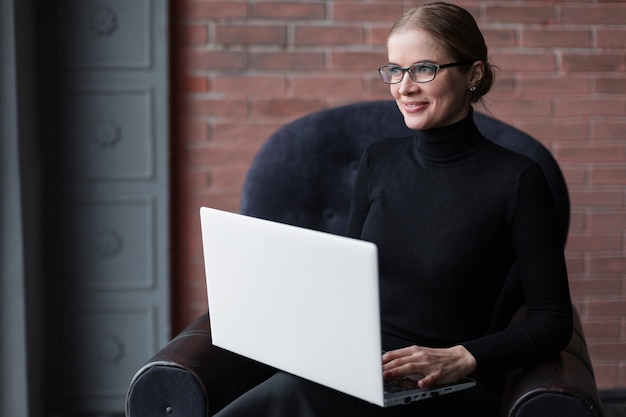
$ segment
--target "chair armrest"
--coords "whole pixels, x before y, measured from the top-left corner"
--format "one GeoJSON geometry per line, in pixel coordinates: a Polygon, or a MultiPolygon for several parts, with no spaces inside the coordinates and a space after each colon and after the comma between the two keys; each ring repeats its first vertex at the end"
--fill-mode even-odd
{"type": "MultiPolygon", "coordinates": [[[[514,417],[535,417],[539,416],[564,417],[599,417],[603,415],[592,366],[578,313],[574,309],[574,329],[572,338],[566,347],[554,358],[529,367],[512,371],[507,377],[503,399],[503,416],[514,417]]],[[[514,320],[518,320],[524,315],[521,311],[514,320]]]]}
{"type": "Polygon", "coordinates": [[[274,371],[270,368],[217,347],[212,344],[209,319],[206,314],[199,317],[146,363],[131,380],[126,399],[126,417],[170,417],[174,415],[181,417],[204,417],[214,414],[241,394],[270,376],[274,371]]]}

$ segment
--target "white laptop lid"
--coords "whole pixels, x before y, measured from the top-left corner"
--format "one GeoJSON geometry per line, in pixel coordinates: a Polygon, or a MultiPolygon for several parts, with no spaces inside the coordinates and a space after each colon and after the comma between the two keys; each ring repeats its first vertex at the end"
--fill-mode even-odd
{"type": "Polygon", "coordinates": [[[376,246],[372,243],[203,207],[200,211],[212,338],[215,345],[378,405],[383,405],[383,390],[377,256],[376,246]]]}

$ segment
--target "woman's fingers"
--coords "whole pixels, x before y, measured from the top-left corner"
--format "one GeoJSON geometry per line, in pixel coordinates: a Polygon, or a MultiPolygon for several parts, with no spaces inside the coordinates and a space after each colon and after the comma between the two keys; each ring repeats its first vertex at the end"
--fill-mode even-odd
{"type": "Polygon", "coordinates": [[[390,351],[383,356],[383,376],[387,379],[400,376],[406,376],[418,374],[425,375],[420,381],[420,387],[429,387],[433,385],[454,382],[471,373],[476,367],[475,358],[462,346],[438,349],[415,346],[390,351]]]}

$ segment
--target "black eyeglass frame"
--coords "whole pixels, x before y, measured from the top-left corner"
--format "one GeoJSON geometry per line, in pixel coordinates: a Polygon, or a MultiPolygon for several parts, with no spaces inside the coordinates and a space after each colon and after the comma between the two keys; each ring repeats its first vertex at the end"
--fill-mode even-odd
{"type": "Polygon", "coordinates": [[[471,61],[463,61],[445,64],[417,63],[405,68],[400,67],[396,65],[389,64],[379,67],[378,71],[382,81],[387,84],[397,84],[403,81],[405,73],[408,73],[411,80],[417,83],[425,83],[433,81],[438,73],[440,69],[468,65],[472,64],[477,61],[473,60],[471,61]],[[412,75],[411,69],[419,66],[427,66],[435,69],[434,71],[432,79],[425,81],[419,81],[414,79],[412,75]],[[402,76],[399,80],[394,82],[390,81],[385,81],[383,74],[383,70],[386,68],[394,68],[403,71],[402,76]]]}

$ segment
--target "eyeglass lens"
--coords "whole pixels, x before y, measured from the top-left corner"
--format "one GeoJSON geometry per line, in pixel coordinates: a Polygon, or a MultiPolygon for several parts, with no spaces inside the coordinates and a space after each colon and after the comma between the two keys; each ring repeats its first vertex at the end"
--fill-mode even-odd
{"type": "Polygon", "coordinates": [[[403,78],[405,72],[408,72],[411,79],[416,82],[427,82],[431,81],[435,78],[437,71],[437,66],[428,64],[418,64],[405,69],[397,66],[390,65],[382,67],[379,71],[384,82],[389,83],[399,83],[403,78]]]}

